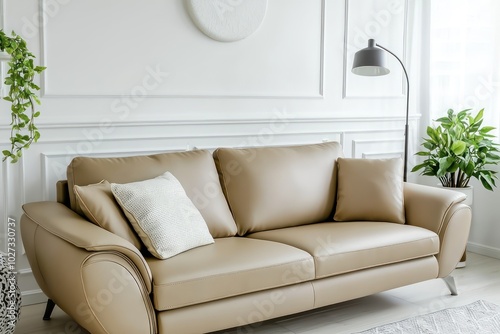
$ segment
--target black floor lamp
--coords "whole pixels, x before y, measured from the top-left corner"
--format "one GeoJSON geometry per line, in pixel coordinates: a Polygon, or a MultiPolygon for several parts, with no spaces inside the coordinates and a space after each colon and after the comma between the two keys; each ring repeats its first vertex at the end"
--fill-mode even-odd
{"type": "Polygon", "coordinates": [[[404,137],[405,135],[404,150],[404,164],[403,181],[407,182],[408,146],[408,139],[409,127],[408,123],[409,113],[409,94],[410,88],[408,76],[405,66],[399,58],[392,52],[380,45],[375,43],[375,39],[369,39],[367,48],[362,49],[355,53],[352,70],[354,74],[365,76],[379,76],[388,74],[391,71],[385,67],[385,55],[384,50],[396,58],[402,66],[405,76],[407,84],[406,100],[406,109],[405,130],[404,137]]]}

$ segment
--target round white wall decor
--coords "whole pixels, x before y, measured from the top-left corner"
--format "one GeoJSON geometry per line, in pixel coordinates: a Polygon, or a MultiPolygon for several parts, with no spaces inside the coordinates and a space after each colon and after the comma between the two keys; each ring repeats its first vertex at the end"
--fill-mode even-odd
{"type": "Polygon", "coordinates": [[[187,0],[187,6],[191,17],[196,26],[205,34],[214,40],[226,42],[238,41],[247,37],[254,33],[260,26],[264,18],[267,7],[267,0],[187,0]]]}

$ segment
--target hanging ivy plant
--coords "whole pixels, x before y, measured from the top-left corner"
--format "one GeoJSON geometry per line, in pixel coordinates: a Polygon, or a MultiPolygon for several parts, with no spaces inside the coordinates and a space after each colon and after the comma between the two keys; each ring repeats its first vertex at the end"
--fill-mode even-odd
{"type": "Polygon", "coordinates": [[[35,124],[35,120],[41,113],[35,109],[35,104],[41,104],[36,92],[41,89],[33,81],[36,74],[40,74],[46,67],[35,66],[34,63],[35,56],[29,51],[25,40],[14,32],[9,37],[0,29],[0,51],[8,53],[11,58],[8,62],[9,68],[4,82],[9,88],[8,95],[2,98],[11,103],[11,128],[10,141],[11,145],[10,150],[6,150],[2,151],[4,157],[3,161],[9,158],[13,164],[22,156],[23,149],[28,149],[31,144],[39,139],[40,134],[35,124]]]}

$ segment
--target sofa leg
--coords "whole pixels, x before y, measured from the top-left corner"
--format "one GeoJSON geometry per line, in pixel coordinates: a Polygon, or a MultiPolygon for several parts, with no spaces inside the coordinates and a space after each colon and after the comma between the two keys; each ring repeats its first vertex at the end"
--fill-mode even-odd
{"type": "Polygon", "coordinates": [[[449,276],[443,278],[443,279],[451,293],[451,295],[455,295],[454,296],[458,295],[458,292],[456,286],[455,281],[453,276],[449,275],[449,276]]]}
{"type": "Polygon", "coordinates": [[[48,299],[46,306],[45,312],[43,318],[43,320],[50,320],[52,312],[55,306],[55,303],[50,299],[48,299]]]}

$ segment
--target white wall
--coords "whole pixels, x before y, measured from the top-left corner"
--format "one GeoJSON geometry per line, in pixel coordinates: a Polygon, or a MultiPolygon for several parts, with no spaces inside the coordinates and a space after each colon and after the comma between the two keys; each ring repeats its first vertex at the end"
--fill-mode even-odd
{"type": "MultiPolygon", "coordinates": [[[[38,122],[42,135],[40,141],[29,149],[19,164],[0,164],[1,185],[0,205],[4,220],[10,217],[19,222],[22,203],[54,199],[56,180],[65,178],[65,165],[76,155],[111,156],[149,153],[197,147],[211,149],[221,146],[245,146],[313,143],[328,140],[341,141],[347,157],[389,157],[402,155],[405,89],[400,67],[393,58],[388,60],[392,75],[378,78],[355,77],[349,72],[354,52],[366,46],[366,38],[372,37],[404,58],[407,42],[406,0],[269,0],[266,16],[258,31],[246,39],[231,43],[217,42],[207,37],[194,26],[182,0],[85,0],[0,0],[5,31],[14,30],[24,36],[40,62],[48,67],[40,82],[42,89],[42,114],[38,122]]],[[[25,304],[44,300],[31,274],[18,234],[17,263],[25,304]]],[[[9,131],[8,104],[0,102],[0,146],[6,149],[9,131]]],[[[417,145],[420,109],[411,107],[410,159],[417,145]]],[[[418,68],[418,63],[412,62],[412,68],[418,68]]]]}

